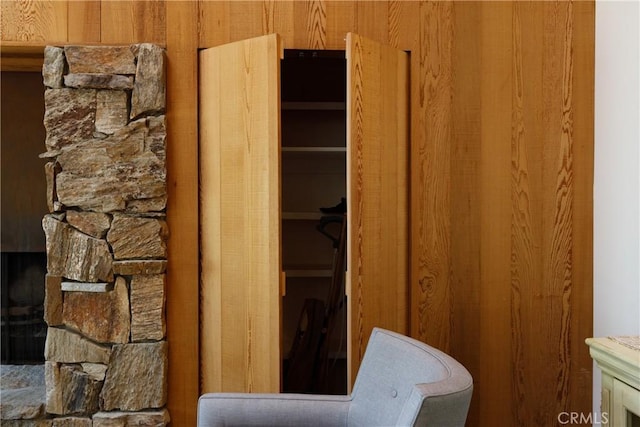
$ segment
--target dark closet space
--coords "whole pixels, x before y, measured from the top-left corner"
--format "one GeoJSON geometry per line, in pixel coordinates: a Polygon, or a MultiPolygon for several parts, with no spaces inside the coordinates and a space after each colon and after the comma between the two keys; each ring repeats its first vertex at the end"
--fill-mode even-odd
{"type": "Polygon", "coordinates": [[[345,285],[346,177],[346,63],[344,51],[286,50],[281,66],[282,244],[283,270],[286,276],[286,294],[283,299],[283,391],[346,394],[346,351],[347,347],[345,285]]]}

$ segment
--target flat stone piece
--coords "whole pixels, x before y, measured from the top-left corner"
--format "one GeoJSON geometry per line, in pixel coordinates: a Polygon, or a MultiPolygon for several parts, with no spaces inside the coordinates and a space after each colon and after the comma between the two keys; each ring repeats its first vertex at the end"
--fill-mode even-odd
{"type": "Polygon", "coordinates": [[[0,418],[4,427],[6,420],[27,419],[33,419],[41,417],[44,413],[45,395],[45,386],[44,365],[0,365],[0,418]]]}
{"type": "Polygon", "coordinates": [[[162,115],[160,116],[151,116],[147,118],[146,122],[149,131],[145,137],[145,145],[147,149],[155,153],[158,158],[164,163],[166,159],[166,116],[162,115]]]}
{"type": "Polygon", "coordinates": [[[74,229],[74,228],[50,215],[46,215],[43,219],[43,228],[45,232],[47,257],[47,267],[49,274],[83,282],[113,282],[112,263],[112,258],[107,241],[91,237],[74,229]]]}
{"type": "Polygon", "coordinates": [[[128,98],[126,92],[113,90],[102,90],[97,92],[96,131],[108,134],[112,134],[117,130],[125,126],[128,122],[128,98]]]}
{"type": "Polygon", "coordinates": [[[87,373],[90,377],[98,381],[104,381],[107,369],[107,365],[102,364],[90,363],[82,363],[81,366],[83,371],[87,373]]]}
{"type": "Polygon", "coordinates": [[[55,162],[49,162],[45,164],[46,190],[47,203],[50,214],[51,213],[55,212],[57,207],[56,203],[57,201],[57,197],[55,185],[55,179],[56,173],[60,172],[59,165],[55,162]]]}
{"type": "Polygon", "coordinates": [[[82,335],[100,343],[125,343],[129,341],[129,337],[131,325],[131,317],[129,305],[129,297],[125,279],[121,277],[117,277],[113,291],[107,292],[72,292],[65,294],[64,301],[63,316],[64,324],[69,327],[82,333],[82,335]]]}
{"type": "Polygon", "coordinates": [[[99,412],[93,415],[93,427],[110,427],[133,426],[148,426],[159,427],[168,425],[170,421],[169,413],[167,409],[163,409],[158,411],[143,411],[134,413],[124,412],[99,412]]]}
{"type": "Polygon", "coordinates": [[[64,88],[60,89],[47,89],[44,96],[45,102],[44,125],[46,132],[45,144],[48,150],[56,150],[82,141],[92,137],[95,125],[96,103],[96,90],[90,89],[73,89],[64,88]]]}
{"type": "Polygon", "coordinates": [[[45,292],[44,315],[44,319],[48,326],[57,326],[62,325],[63,321],[62,317],[63,301],[61,281],[61,277],[53,276],[48,273],[45,277],[45,292]]]}
{"type": "Polygon", "coordinates": [[[153,275],[135,276],[131,279],[131,340],[134,342],[152,340],[161,340],[165,337],[166,326],[164,313],[165,301],[165,274],[157,274],[153,275]]]}
{"type": "Polygon", "coordinates": [[[161,158],[153,150],[154,146],[148,146],[145,142],[149,130],[145,118],[130,123],[104,139],[92,139],[63,150],[57,158],[62,170],[56,177],[56,188],[58,199],[66,206],[76,206],[84,210],[103,212],[123,211],[127,209],[127,204],[137,200],[160,198],[166,198],[166,170],[163,151],[161,158]]]}
{"type": "Polygon", "coordinates": [[[44,413],[44,402],[45,386],[39,387],[29,387],[16,389],[0,390],[0,416],[3,421],[1,425],[5,425],[4,420],[23,420],[40,418],[44,413]]]}
{"type": "Polygon", "coordinates": [[[117,344],[113,346],[113,351],[100,397],[102,410],[107,411],[115,410],[130,411],[137,411],[164,407],[166,403],[167,391],[167,345],[165,341],[151,343],[117,344]]]}
{"type": "Polygon", "coordinates": [[[165,108],[165,76],[164,53],[163,49],[153,44],[143,43],[138,46],[138,54],[136,75],[132,94],[130,118],[134,118],[144,114],[150,114],[163,112],[165,108]]]}
{"type": "Polygon", "coordinates": [[[167,260],[125,260],[123,261],[114,261],[113,264],[114,273],[120,275],[144,275],[165,273],[167,265],[167,260]]]}
{"type": "Polygon", "coordinates": [[[59,417],[49,421],[51,421],[51,427],[92,427],[92,418],[72,417],[59,417]]]}
{"type": "Polygon", "coordinates": [[[146,214],[150,212],[154,212],[161,211],[165,209],[167,203],[167,199],[166,195],[160,197],[144,199],[140,200],[132,200],[127,203],[127,212],[136,213],[142,213],[146,214]]]}
{"type": "Polygon", "coordinates": [[[119,260],[125,259],[166,258],[166,241],[168,234],[167,226],[165,221],[153,218],[146,218],[115,214],[111,228],[107,235],[107,240],[111,246],[114,254],[114,259],[119,260]]]}
{"type": "Polygon", "coordinates": [[[79,365],[71,364],[47,363],[46,368],[47,390],[47,400],[46,409],[48,413],[62,415],[84,414],[89,415],[99,410],[99,394],[102,387],[102,382],[94,379],[82,370],[79,365]]]}
{"type": "Polygon", "coordinates": [[[2,420],[2,427],[52,427],[52,419],[44,419],[40,419],[26,420],[2,420]]]}
{"type": "Polygon", "coordinates": [[[128,76],[112,74],[99,74],[81,73],[79,74],[68,74],[64,76],[64,83],[66,87],[80,88],[103,89],[125,90],[133,88],[133,76],[128,76]]]}
{"type": "Polygon", "coordinates": [[[43,75],[43,84],[48,87],[53,88],[62,88],[64,65],[65,67],[64,52],[62,48],[50,46],[46,46],[44,50],[43,75]]]}
{"type": "Polygon", "coordinates": [[[65,329],[48,327],[47,337],[45,343],[45,360],[64,363],[81,363],[86,362],[107,364],[111,355],[111,347],[99,345],[76,333],[65,329]]]}
{"type": "Polygon", "coordinates": [[[91,414],[99,411],[99,396],[102,386],[102,382],[94,379],[86,373],[77,365],[63,365],[60,370],[63,387],[63,402],[65,409],[65,414],[91,414]]]}
{"type": "Polygon", "coordinates": [[[61,414],[64,412],[62,394],[62,384],[60,376],[60,368],[61,364],[53,361],[45,361],[45,368],[46,392],[46,411],[55,414],[61,414]]]}
{"type": "Polygon", "coordinates": [[[62,291],[67,292],[79,292],[100,293],[104,293],[113,290],[113,283],[103,283],[81,282],[62,282],[61,287],[62,291]]]}
{"type": "Polygon", "coordinates": [[[129,46],[65,46],[64,49],[68,64],[70,73],[95,73],[118,74],[135,74],[136,70],[135,59],[134,55],[129,46]]]}
{"type": "Polygon", "coordinates": [[[111,217],[107,214],[96,212],[86,212],[69,210],[67,212],[66,219],[69,224],[80,231],[93,237],[100,239],[105,237],[111,223],[111,217]]]}
{"type": "Polygon", "coordinates": [[[13,389],[45,386],[44,375],[44,364],[39,364],[37,365],[0,365],[0,382],[2,386],[2,389],[13,389]]]}

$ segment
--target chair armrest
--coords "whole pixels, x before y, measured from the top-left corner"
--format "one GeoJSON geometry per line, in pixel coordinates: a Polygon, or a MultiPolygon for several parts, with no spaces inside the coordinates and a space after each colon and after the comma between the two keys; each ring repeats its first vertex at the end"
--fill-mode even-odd
{"type": "Polygon", "coordinates": [[[443,381],[425,384],[416,384],[400,416],[399,425],[413,425],[447,427],[464,427],[473,391],[473,383],[470,376],[460,375],[443,381]]]}
{"type": "Polygon", "coordinates": [[[198,427],[233,426],[346,426],[348,411],[352,396],[339,396],[296,394],[210,393],[200,397],[198,404],[198,427]]]}

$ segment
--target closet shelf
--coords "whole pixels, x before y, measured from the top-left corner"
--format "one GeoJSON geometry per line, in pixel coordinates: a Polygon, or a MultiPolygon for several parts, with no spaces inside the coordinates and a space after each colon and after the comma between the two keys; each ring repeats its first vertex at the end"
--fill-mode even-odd
{"type": "Polygon", "coordinates": [[[346,110],[346,102],[305,102],[283,101],[281,104],[281,109],[284,110],[346,110]]]}
{"type": "Polygon", "coordinates": [[[320,220],[323,214],[320,212],[282,212],[282,220],[320,220]]]}
{"type": "Polygon", "coordinates": [[[324,152],[329,153],[346,153],[346,146],[326,146],[328,147],[320,146],[311,146],[307,147],[299,146],[283,146],[281,148],[282,152],[299,152],[320,153],[324,152]]]}
{"type": "Polygon", "coordinates": [[[320,269],[304,269],[294,268],[288,269],[284,269],[287,279],[294,278],[332,278],[332,271],[330,268],[320,269]]]}

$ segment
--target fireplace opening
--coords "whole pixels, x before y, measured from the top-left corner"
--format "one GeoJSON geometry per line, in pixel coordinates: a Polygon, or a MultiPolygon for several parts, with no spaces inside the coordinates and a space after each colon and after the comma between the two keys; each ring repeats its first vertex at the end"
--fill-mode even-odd
{"type": "Polygon", "coordinates": [[[2,341],[1,364],[28,364],[44,362],[44,344],[47,329],[44,320],[44,296],[46,265],[45,239],[42,227],[42,218],[48,211],[46,200],[46,181],[44,169],[45,161],[38,157],[44,150],[45,130],[43,125],[44,107],[44,88],[41,74],[33,72],[3,72],[1,74],[1,201],[1,266],[1,331],[2,341]]]}
{"type": "Polygon", "coordinates": [[[2,364],[19,364],[44,363],[44,346],[47,328],[44,319],[44,282],[46,266],[46,254],[38,252],[2,252],[2,332],[2,364]]]}

